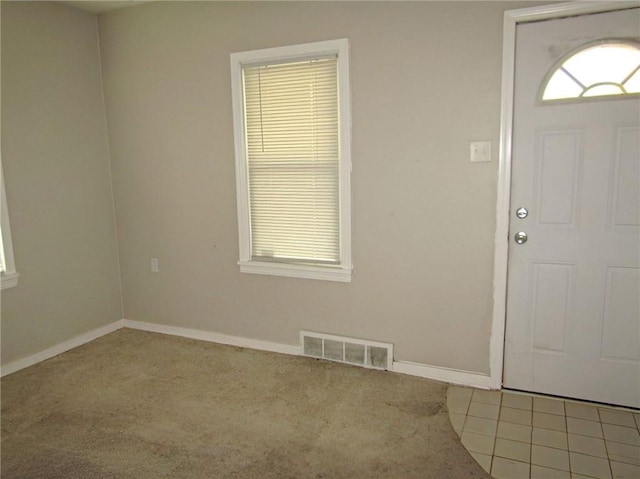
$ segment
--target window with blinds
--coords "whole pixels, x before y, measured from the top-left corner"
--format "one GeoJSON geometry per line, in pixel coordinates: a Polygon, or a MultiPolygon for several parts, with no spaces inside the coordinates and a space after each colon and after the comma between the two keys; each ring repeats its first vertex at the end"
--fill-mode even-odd
{"type": "Polygon", "coordinates": [[[240,234],[241,271],[249,272],[346,281],[350,280],[350,188],[348,66],[348,43],[344,40],[317,43],[231,54],[236,144],[236,164],[240,234]]]}
{"type": "Polygon", "coordinates": [[[339,233],[339,149],[338,126],[337,62],[336,57],[290,63],[243,68],[245,116],[251,226],[251,258],[296,262],[340,264],[339,233]]]}
{"type": "Polygon", "coordinates": [[[5,272],[6,271],[5,264],[5,260],[4,247],[2,239],[2,235],[1,224],[0,226],[0,274],[5,272]]]}
{"type": "Polygon", "coordinates": [[[6,196],[4,185],[4,176],[2,172],[1,158],[0,160],[0,289],[4,289],[17,286],[19,274],[16,272],[13,251],[6,196]]]}

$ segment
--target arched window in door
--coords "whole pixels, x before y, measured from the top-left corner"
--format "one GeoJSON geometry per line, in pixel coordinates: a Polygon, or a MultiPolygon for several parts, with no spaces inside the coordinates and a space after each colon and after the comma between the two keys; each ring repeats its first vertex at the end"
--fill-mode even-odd
{"type": "Polygon", "coordinates": [[[544,102],[556,100],[578,99],[618,95],[640,94],[640,44],[634,42],[621,40],[605,40],[595,43],[591,43],[571,52],[558,62],[547,76],[547,80],[543,85],[541,98],[544,102]]]}

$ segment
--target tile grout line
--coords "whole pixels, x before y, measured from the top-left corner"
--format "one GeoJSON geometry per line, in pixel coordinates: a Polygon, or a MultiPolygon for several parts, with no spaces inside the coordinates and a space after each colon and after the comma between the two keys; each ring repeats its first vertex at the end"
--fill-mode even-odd
{"type": "Polygon", "coordinates": [[[531,477],[533,466],[532,468],[533,454],[533,432],[534,426],[533,422],[534,400],[532,396],[531,401],[531,407],[530,416],[531,430],[529,440],[529,449],[530,449],[529,453],[530,475],[531,477]]]}
{"type": "Polygon", "coordinates": [[[608,442],[605,437],[602,417],[601,412],[599,407],[596,408],[596,409],[600,423],[601,430],[604,444],[605,450],[607,456],[607,460],[609,465],[609,470],[611,474],[611,478],[615,478],[612,466],[612,461],[610,457],[609,451],[608,442]]]}
{"type": "Polygon", "coordinates": [[[603,420],[600,409],[598,406],[596,409],[598,415],[603,441],[605,445],[605,450],[607,455],[607,459],[610,473],[612,478],[614,478],[615,477],[612,465],[612,462],[609,455],[606,438],[605,436],[603,424],[603,420]]]}
{"type": "Polygon", "coordinates": [[[531,427],[529,435],[529,475],[531,478],[533,467],[533,426],[533,419],[534,401],[531,397],[531,402],[530,421],[531,427]]]}
{"type": "Polygon", "coordinates": [[[569,442],[569,435],[568,418],[565,401],[564,400],[562,401],[564,416],[564,420],[566,432],[567,448],[567,456],[569,464],[569,475],[571,476],[573,472],[573,467],[571,457],[571,448],[569,442]]]}
{"type": "Polygon", "coordinates": [[[498,429],[500,421],[500,418],[502,414],[502,405],[503,395],[501,391],[500,394],[500,402],[498,406],[498,416],[496,422],[496,431],[491,460],[491,467],[490,472],[489,474],[493,477],[492,473],[493,469],[493,466],[496,450],[498,438],[498,429]]]}

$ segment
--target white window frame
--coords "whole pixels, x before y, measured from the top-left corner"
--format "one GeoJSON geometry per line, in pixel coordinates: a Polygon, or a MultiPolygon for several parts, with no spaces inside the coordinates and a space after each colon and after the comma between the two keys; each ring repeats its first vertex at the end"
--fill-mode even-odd
{"type": "Polygon", "coordinates": [[[2,164],[0,158],[0,211],[0,228],[1,232],[0,253],[0,260],[4,266],[4,270],[0,272],[0,289],[2,290],[17,286],[19,274],[16,272],[13,250],[7,203],[4,182],[4,175],[2,169],[2,164]]]}
{"type": "Polygon", "coordinates": [[[350,181],[351,168],[350,147],[350,132],[349,43],[347,39],[325,41],[234,53],[231,54],[231,71],[235,150],[236,182],[240,258],[238,263],[241,272],[259,274],[346,282],[350,282],[353,269],[351,255],[351,204],[350,181]],[[338,265],[316,265],[297,263],[283,263],[252,260],[251,253],[250,207],[248,192],[248,171],[246,157],[246,143],[242,78],[242,67],[248,65],[275,62],[282,62],[326,56],[337,55],[338,67],[340,163],[339,168],[340,256],[342,262],[338,265]]]}

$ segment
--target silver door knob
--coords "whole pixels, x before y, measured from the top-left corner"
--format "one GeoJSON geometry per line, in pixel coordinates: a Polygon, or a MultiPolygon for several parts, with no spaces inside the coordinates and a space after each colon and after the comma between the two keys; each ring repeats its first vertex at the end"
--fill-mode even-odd
{"type": "Polygon", "coordinates": [[[515,234],[514,239],[517,244],[525,244],[528,239],[528,237],[526,233],[524,232],[519,232],[515,234]]]}
{"type": "Polygon", "coordinates": [[[516,215],[519,219],[523,219],[527,217],[528,215],[528,211],[526,208],[522,207],[521,207],[516,210],[516,215]]]}

